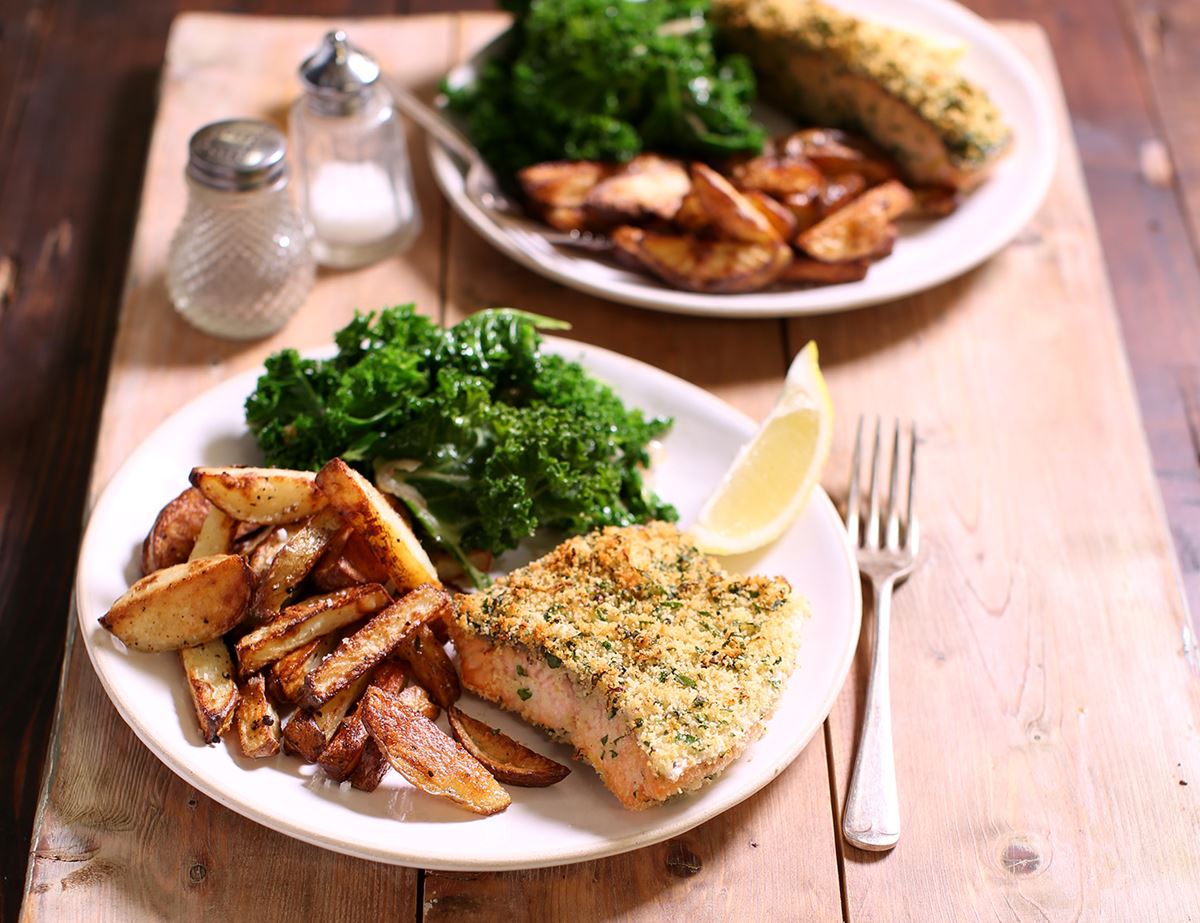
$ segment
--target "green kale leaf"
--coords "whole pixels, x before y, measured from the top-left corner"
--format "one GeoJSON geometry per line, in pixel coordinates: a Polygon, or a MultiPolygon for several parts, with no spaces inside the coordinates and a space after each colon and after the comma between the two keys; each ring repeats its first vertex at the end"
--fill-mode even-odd
{"type": "Polygon", "coordinates": [[[403,500],[426,537],[453,555],[477,586],[487,580],[468,560],[468,551],[482,548],[499,555],[543,527],[579,534],[598,527],[676,518],[676,511],[649,490],[641,474],[649,462],[648,445],[668,430],[672,421],[627,408],[616,394],[577,364],[541,351],[538,330],[564,327],[560,322],[509,309],[481,311],[445,331],[407,304],[357,317],[336,334],[337,355],[327,360],[302,358],[294,349],[272,354],[244,411],[269,465],[313,470],[338,455],[403,500]]]}

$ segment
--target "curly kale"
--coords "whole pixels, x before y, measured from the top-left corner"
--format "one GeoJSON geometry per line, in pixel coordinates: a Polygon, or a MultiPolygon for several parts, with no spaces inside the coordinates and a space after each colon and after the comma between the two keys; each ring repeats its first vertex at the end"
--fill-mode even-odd
{"type": "Polygon", "coordinates": [[[707,19],[708,0],[509,0],[504,5],[516,15],[506,54],[483,65],[475,82],[462,88],[446,88],[451,108],[464,116],[470,137],[499,175],[507,178],[524,166],[547,160],[584,159],[625,162],[644,150],[702,159],[760,151],[766,134],[749,112],[756,90],[753,72],[746,59],[737,55],[719,57],[713,47],[714,29],[707,19]]]}
{"type": "Polygon", "coordinates": [[[676,511],[649,490],[642,477],[649,442],[666,432],[672,423],[626,407],[610,388],[590,376],[580,365],[541,351],[539,329],[562,328],[563,323],[510,309],[486,310],[444,330],[406,304],[357,317],[336,334],[337,355],[327,360],[305,359],[292,349],[272,354],[245,408],[247,421],[270,465],[313,470],[339,455],[402,499],[430,540],[453,555],[478,586],[487,579],[467,559],[467,551],[482,548],[499,555],[542,526],[578,534],[598,527],[676,518],[676,511]]]}

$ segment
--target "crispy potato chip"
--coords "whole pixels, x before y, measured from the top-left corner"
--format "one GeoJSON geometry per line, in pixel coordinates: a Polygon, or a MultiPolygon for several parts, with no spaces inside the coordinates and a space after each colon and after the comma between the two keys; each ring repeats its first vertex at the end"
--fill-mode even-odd
{"type": "Polygon", "coordinates": [[[411,529],[377,488],[341,460],[336,458],[325,465],[317,475],[317,483],[325,493],[332,507],[337,510],[364,540],[386,571],[397,590],[411,589],[424,583],[438,583],[435,568],[411,529]]]}
{"type": "Polygon", "coordinates": [[[203,738],[207,743],[216,743],[229,728],[238,700],[238,691],[234,675],[234,667],[224,638],[217,638],[204,644],[180,650],[179,654],[203,738]]]}
{"type": "MultiPolygon", "coordinates": [[[[361,699],[354,710],[342,719],[335,733],[317,760],[327,776],[339,782],[348,778],[357,766],[370,735],[361,721],[361,699]]],[[[370,687],[391,695],[398,695],[403,688],[407,677],[407,669],[397,661],[386,661],[381,664],[370,682],[370,687]]]]}
{"type": "Polygon", "coordinates": [[[400,646],[397,653],[410,665],[415,679],[441,707],[448,708],[461,696],[461,689],[457,673],[442,644],[438,641],[429,625],[421,624],[419,628],[408,636],[400,646]]]}
{"type": "Polygon", "coordinates": [[[143,543],[141,561],[143,574],[147,575],[157,570],[186,562],[211,506],[202,493],[193,487],[189,487],[163,507],[143,543]]]}
{"type": "Polygon", "coordinates": [[[439,586],[426,584],[409,592],[373,617],[365,626],[342,640],[338,646],[305,680],[302,704],[315,709],[359,677],[372,669],[427,620],[446,610],[450,604],[450,596],[439,586]]]}
{"type": "Polygon", "coordinates": [[[370,734],[390,764],[412,784],[430,794],[448,799],[473,812],[488,815],[506,810],[512,799],[481,763],[456,741],[423,716],[405,707],[378,690],[368,690],[363,700],[362,719],[370,734]]]}
{"type": "Polygon", "coordinates": [[[537,753],[483,722],[464,713],[456,707],[448,709],[448,719],[454,737],[501,782],[526,787],[547,787],[564,779],[571,772],[568,767],[537,753]]]}
{"type": "Polygon", "coordinates": [[[674,286],[700,292],[729,293],[756,291],[774,283],[792,258],[791,249],[781,243],[755,244],[736,241],[712,241],[682,236],[658,234],[647,232],[642,239],[639,252],[644,265],[653,273],[674,286]]]}
{"type": "Polygon", "coordinates": [[[702,163],[692,163],[691,168],[692,186],[718,237],[753,243],[772,243],[783,239],[776,231],[772,223],[741,193],[724,177],[702,163]]]}
{"type": "Polygon", "coordinates": [[[227,467],[195,467],[190,474],[191,483],[215,505],[237,520],[244,522],[276,525],[308,518],[325,505],[325,499],[317,488],[313,472],[280,469],[231,466],[227,467]]]}
{"type": "Polygon", "coordinates": [[[252,577],[244,561],[236,555],[215,555],[157,570],[136,582],[100,620],[100,624],[132,649],[148,652],[170,651],[200,645],[218,638],[241,621],[246,614],[252,588],[252,577]]]}
{"type": "Polygon", "coordinates": [[[254,673],[284,656],[307,645],[313,640],[375,613],[392,603],[389,594],[378,584],[361,585],[306,600],[283,610],[277,619],[251,632],[237,641],[236,650],[240,670],[245,677],[254,673]]]}
{"type": "Polygon", "coordinates": [[[261,674],[254,674],[243,683],[239,697],[235,723],[240,747],[243,755],[249,758],[264,758],[273,756],[280,751],[282,736],[279,716],[266,694],[264,680],[261,674]]]}

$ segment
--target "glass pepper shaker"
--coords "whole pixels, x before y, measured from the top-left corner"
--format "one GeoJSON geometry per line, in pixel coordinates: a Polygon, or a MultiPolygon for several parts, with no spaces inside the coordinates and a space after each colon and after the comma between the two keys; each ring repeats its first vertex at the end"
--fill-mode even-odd
{"type": "Polygon", "coordinates": [[[301,64],[299,75],[305,91],[292,108],[289,126],[296,166],[300,203],[309,225],[311,247],[320,264],[337,268],[350,268],[367,264],[409,246],[420,232],[421,216],[413,188],[404,132],[389,94],[379,81],[380,68],[374,59],[349,43],[343,31],[327,33],[319,49],[301,64]]]}
{"type": "Polygon", "coordinates": [[[216,122],[199,129],[190,139],[186,175],[189,192],[187,210],[171,241],[167,273],[168,292],[177,310],[190,323],[208,334],[231,339],[256,339],[278,331],[299,308],[314,283],[315,263],[306,243],[304,221],[287,193],[286,140],[280,131],[267,123],[249,118],[216,122]]]}

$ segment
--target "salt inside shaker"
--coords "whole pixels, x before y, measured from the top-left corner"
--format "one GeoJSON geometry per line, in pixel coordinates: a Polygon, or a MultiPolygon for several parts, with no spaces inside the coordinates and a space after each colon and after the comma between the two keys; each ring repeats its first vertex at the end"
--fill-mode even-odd
{"type": "Polygon", "coordinates": [[[287,192],[286,141],[282,133],[268,123],[251,119],[235,119],[208,124],[191,136],[186,174],[189,192],[187,209],[170,245],[166,283],[173,304],[186,321],[208,334],[231,339],[256,339],[278,331],[299,308],[314,283],[315,263],[307,247],[304,222],[287,192]]]}
{"type": "Polygon", "coordinates": [[[375,60],[349,43],[343,31],[328,32],[320,48],[301,65],[299,73],[305,92],[293,106],[289,126],[296,165],[300,204],[309,224],[311,247],[320,264],[337,268],[350,268],[367,264],[409,246],[420,232],[421,216],[413,190],[404,130],[389,94],[379,81],[380,69],[375,60]]]}

